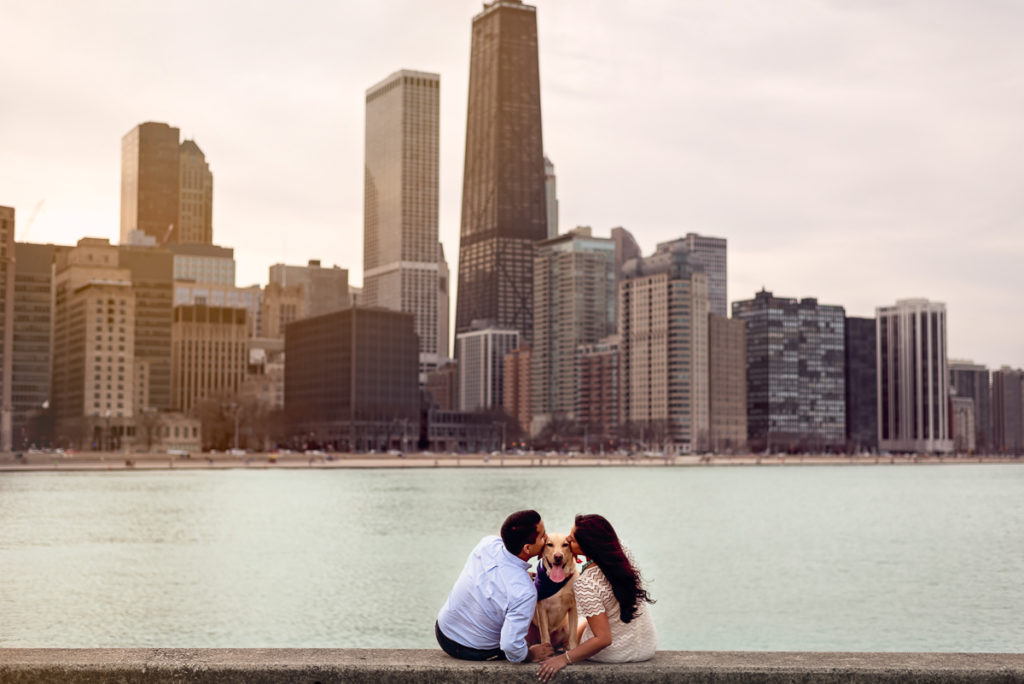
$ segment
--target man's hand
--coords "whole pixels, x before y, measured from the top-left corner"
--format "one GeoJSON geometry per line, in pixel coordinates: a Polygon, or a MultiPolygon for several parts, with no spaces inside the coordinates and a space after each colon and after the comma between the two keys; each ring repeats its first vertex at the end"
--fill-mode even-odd
{"type": "Polygon", "coordinates": [[[555,653],[550,642],[543,642],[529,647],[527,662],[533,662],[546,659],[550,657],[555,653]]]}

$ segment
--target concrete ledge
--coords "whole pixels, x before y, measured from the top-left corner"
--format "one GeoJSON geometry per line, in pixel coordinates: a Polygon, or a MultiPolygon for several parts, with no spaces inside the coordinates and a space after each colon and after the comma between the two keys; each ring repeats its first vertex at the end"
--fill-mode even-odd
{"type": "MultiPolygon", "coordinates": [[[[48,682],[76,684],[150,682],[160,683],[205,682],[241,683],[300,682],[305,684],[431,682],[536,682],[537,664],[477,663],[453,660],[438,650],[281,649],[0,649],[0,682],[14,684],[48,682]]],[[[567,667],[557,675],[555,682],[691,682],[725,684],[757,682],[774,683],[950,682],[1024,683],[1024,654],[695,652],[667,651],[644,663],[609,665],[582,663],[567,667]]]]}

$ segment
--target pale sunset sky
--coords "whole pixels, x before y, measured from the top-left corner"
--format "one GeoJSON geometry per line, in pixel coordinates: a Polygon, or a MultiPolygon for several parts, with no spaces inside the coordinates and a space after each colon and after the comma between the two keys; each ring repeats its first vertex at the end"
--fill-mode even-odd
{"type": "MultiPolygon", "coordinates": [[[[925,297],[948,305],[949,357],[1024,367],[1024,39],[1024,3],[994,0],[778,0],[771,2],[716,0],[538,0],[544,150],[556,165],[561,229],[589,224],[600,237],[619,224],[631,231],[647,254],[659,243],[692,231],[729,240],[729,300],[747,299],[763,286],[782,297],[814,297],[863,317],[900,298],[925,297]]],[[[214,174],[214,241],[235,248],[239,285],[266,282],[271,263],[303,264],[312,257],[348,268],[354,285],[362,281],[364,90],[401,67],[441,73],[440,237],[456,281],[471,21],[483,5],[469,0],[350,2],[99,1],[0,0],[0,204],[17,208],[17,240],[71,244],[83,236],[119,238],[120,138],[141,121],[166,121],[201,146],[214,174]],[[41,200],[43,206],[26,234],[26,223],[41,200]]]]}

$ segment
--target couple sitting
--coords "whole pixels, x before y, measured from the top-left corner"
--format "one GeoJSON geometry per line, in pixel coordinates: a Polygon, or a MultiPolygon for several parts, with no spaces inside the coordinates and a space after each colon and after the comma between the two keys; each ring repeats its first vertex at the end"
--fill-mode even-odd
{"type": "Polygon", "coordinates": [[[539,565],[536,583],[529,573],[528,560],[543,554],[546,546],[552,544],[539,513],[531,510],[511,514],[501,526],[501,536],[486,536],[472,551],[435,623],[435,634],[442,649],[452,657],[469,660],[506,659],[513,662],[544,661],[538,674],[545,681],[569,664],[588,659],[601,662],[629,662],[647,660],[655,654],[656,638],[653,622],[643,603],[653,603],[642,584],[639,571],[620,543],[610,523],[600,515],[578,515],[571,532],[563,541],[568,557],[585,556],[589,560],[570,585],[575,594],[576,613],[586,619],[577,624],[550,625],[551,641],[542,641],[536,618],[539,586],[544,597],[575,575],[575,564],[569,561],[569,574],[556,565],[548,566],[552,558],[563,559],[557,548],[539,565]],[[572,646],[556,656],[554,646],[572,646]]]}

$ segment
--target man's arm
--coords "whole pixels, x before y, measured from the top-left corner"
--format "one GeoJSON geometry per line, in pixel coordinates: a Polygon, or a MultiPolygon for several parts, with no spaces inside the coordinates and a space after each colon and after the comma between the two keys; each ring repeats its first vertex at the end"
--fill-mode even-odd
{"type": "Polygon", "coordinates": [[[539,657],[527,648],[526,637],[533,616],[536,603],[536,594],[531,592],[519,597],[517,603],[513,604],[506,613],[500,635],[500,647],[510,662],[523,662],[528,659],[528,655],[532,656],[531,661],[539,657]]]}

